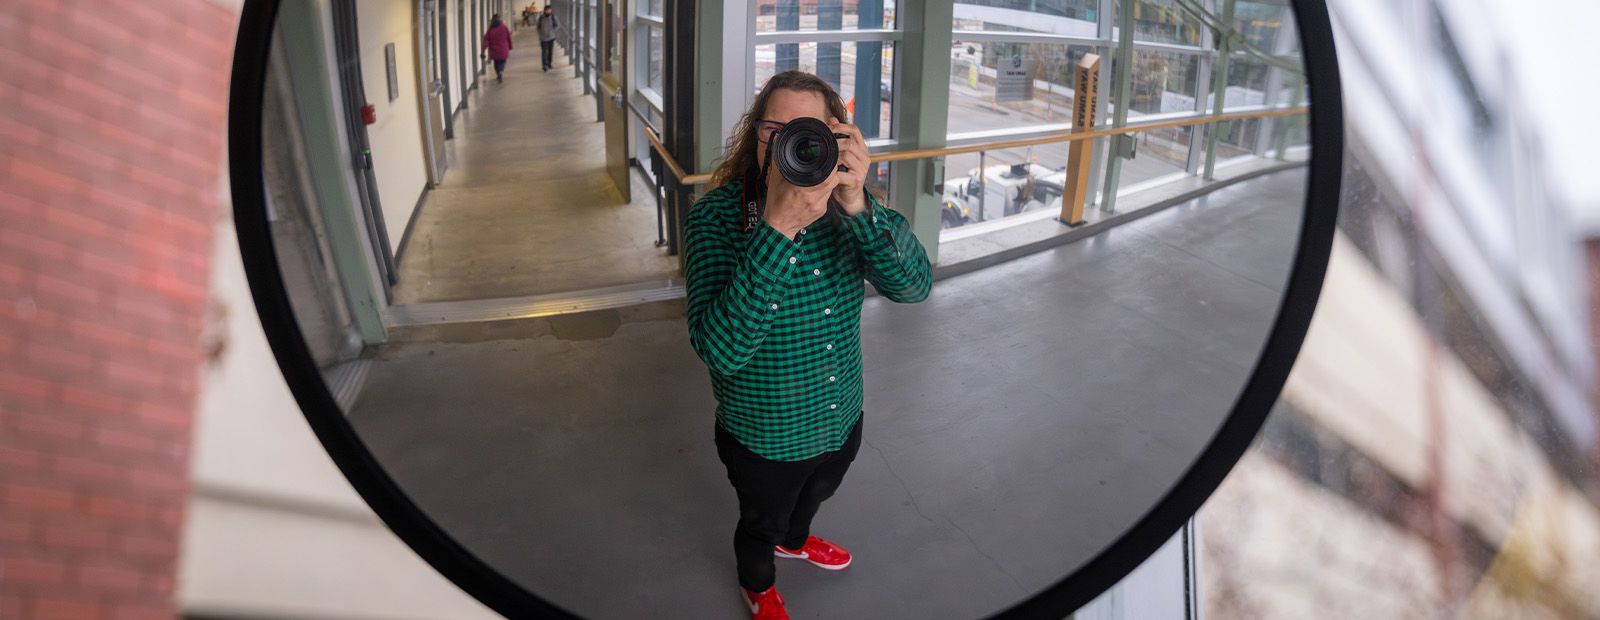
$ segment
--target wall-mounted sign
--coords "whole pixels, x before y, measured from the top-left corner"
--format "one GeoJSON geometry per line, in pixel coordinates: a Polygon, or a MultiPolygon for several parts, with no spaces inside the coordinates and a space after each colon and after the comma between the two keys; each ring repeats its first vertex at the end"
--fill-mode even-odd
{"type": "Polygon", "coordinates": [[[1032,99],[1033,85],[1033,60],[1024,58],[1020,55],[1014,55],[1011,59],[1001,61],[997,67],[997,76],[995,102],[1008,102],[1027,101],[1032,99]]]}

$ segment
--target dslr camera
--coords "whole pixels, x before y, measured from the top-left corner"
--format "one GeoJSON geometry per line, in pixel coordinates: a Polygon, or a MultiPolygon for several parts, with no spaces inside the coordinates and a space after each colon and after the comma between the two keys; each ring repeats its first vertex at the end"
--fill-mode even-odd
{"type": "Polygon", "coordinates": [[[769,140],[767,162],[776,166],[778,170],[789,183],[798,187],[809,187],[817,185],[826,180],[836,168],[841,171],[847,171],[846,167],[838,164],[839,149],[837,140],[850,137],[846,134],[833,133],[825,122],[811,117],[801,117],[791,121],[775,131],[769,140]]]}

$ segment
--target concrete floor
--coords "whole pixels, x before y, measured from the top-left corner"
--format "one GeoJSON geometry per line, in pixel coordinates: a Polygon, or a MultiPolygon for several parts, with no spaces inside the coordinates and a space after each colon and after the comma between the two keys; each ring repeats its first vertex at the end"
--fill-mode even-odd
{"type": "MultiPolygon", "coordinates": [[[[1072,244],[937,283],[929,301],[908,307],[869,297],[862,318],[867,391],[864,446],[842,488],[818,515],[814,530],[856,554],[852,568],[835,574],[802,563],[780,562],[779,585],[795,618],[971,618],[987,615],[1042,589],[1080,566],[1147,510],[1193,460],[1229,411],[1276,314],[1298,232],[1306,172],[1300,168],[1253,179],[1072,244]]],[[[567,609],[591,618],[684,617],[730,620],[747,617],[736,591],[731,543],[737,503],[712,446],[713,404],[706,369],[689,347],[680,302],[527,321],[517,339],[391,345],[380,352],[350,420],[397,481],[446,531],[511,578],[567,609]]]]}
{"type": "Polygon", "coordinates": [[[448,169],[440,187],[431,191],[418,215],[398,267],[399,284],[393,290],[395,304],[536,295],[667,279],[677,275],[677,260],[653,244],[658,237],[656,205],[640,172],[632,172],[634,204],[627,204],[606,173],[604,124],[596,121],[596,108],[558,46],[555,69],[541,72],[536,32],[528,28],[517,34],[503,84],[495,82],[492,69],[468,99],[468,107],[456,118],[455,137],[447,142],[448,169]]]}

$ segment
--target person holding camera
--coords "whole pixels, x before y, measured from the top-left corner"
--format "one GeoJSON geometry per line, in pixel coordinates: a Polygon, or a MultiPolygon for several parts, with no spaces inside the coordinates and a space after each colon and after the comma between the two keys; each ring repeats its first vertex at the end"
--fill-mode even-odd
{"type": "Polygon", "coordinates": [[[771,77],[739,123],[712,181],[715,188],[698,202],[687,220],[684,249],[690,343],[709,369],[717,405],[714,443],[738,498],[739,518],[733,537],[738,579],[746,605],[756,620],[789,618],[775,586],[775,558],[801,559],[828,570],[842,570],[853,561],[846,549],[810,534],[811,520],[840,484],[861,443],[863,398],[860,317],[866,279],[884,298],[901,303],[921,302],[931,291],[931,265],[904,217],[882,205],[865,186],[870,162],[862,132],[850,123],[839,95],[822,79],[801,71],[787,71],[771,77]]]}

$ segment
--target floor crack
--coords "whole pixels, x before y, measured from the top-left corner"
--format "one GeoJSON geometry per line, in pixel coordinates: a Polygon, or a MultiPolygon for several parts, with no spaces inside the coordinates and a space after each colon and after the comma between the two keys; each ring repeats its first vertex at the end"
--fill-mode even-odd
{"type": "Polygon", "coordinates": [[[891,476],[895,478],[903,489],[916,512],[931,524],[938,525],[937,521],[924,513],[916,499],[905,482],[894,470],[881,450],[863,438],[863,442],[877,453],[891,476]]]}
{"type": "Polygon", "coordinates": [[[1019,591],[1026,593],[1028,590],[1024,588],[1020,581],[1000,564],[998,560],[985,551],[978,545],[973,537],[963,528],[947,518],[946,522],[964,535],[975,550],[992,563],[994,567],[1007,577],[1018,587],[1019,591]]]}

